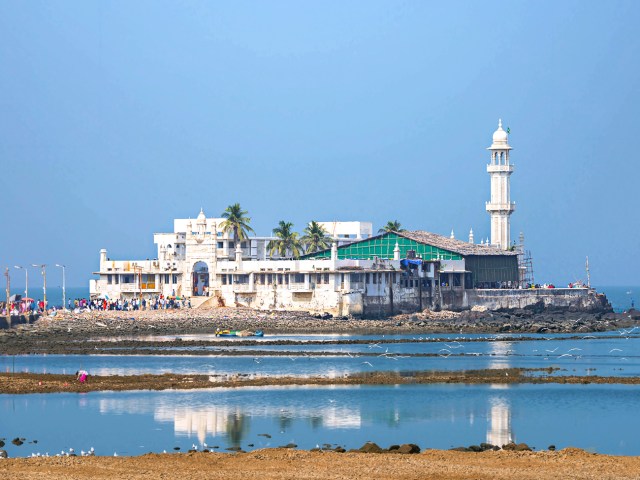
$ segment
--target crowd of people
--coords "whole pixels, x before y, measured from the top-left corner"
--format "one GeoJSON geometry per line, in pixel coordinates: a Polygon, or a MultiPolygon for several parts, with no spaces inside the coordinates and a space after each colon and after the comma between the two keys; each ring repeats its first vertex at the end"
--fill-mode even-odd
{"type": "MultiPolygon", "coordinates": [[[[172,296],[165,297],[163,294],[152,296],[150,295],[146,298],[135,297],[131,299],[112,299],[104,298],[94,299],[90,301],[86,299],[77,299],[74,301],[73,310],[109,310],[122,311],[145,310],[159,310],[170,309],[191,308],[191,303],[189,299],[172,296]]],[[[67,308],[72,309],[71,304],[67,308]]]]}
{"type": "MultiPolygon", "coordinates": [[[[77,298],[73,300],[68,299],[66,308],[75,312],[100,310],[105,311],[109,310],[118,311],[149,310],[159,310],[170,309],[191,308],[191,303],[189,299],[172,296],[157,295],[153,296],[149,295],[147,298],[117,299],[99,298],[95,299],[77,298]]],[[[12,315],[25,315],[55,311],[62,309],[62,306],[54,306],[46,305],[42,299],[37,301],[29,299],[13,302],[4,302],[0,303],[0,311],[2,315],[7,315],[8,311],[12,315]]]]}

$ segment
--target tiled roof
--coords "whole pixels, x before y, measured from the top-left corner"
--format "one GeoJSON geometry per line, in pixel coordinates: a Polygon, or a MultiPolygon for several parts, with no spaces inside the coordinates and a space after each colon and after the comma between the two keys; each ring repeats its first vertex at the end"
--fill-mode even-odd
{"type": "Polygon", "coordinates": [[[492,246],[478,245],[436,234],[424,231],[406,231],[402,232],[393,232],[398,235],[415,241],[421,243],[428,244],[446,250],[465,256],[472,255],[517,255],[517,252],[506,251],[492,246]]]}

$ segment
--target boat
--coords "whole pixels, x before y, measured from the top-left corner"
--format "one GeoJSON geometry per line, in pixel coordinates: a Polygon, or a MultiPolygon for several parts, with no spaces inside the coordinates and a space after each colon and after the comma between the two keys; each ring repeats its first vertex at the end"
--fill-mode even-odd
{"type": "Polygon", "coordinates": [[[264,334],[262,330],[251,331],[247,330],[230,330],[227,329],[223,330],[216,330],[215,335],[221,337],[263,337],[264,334]]]}

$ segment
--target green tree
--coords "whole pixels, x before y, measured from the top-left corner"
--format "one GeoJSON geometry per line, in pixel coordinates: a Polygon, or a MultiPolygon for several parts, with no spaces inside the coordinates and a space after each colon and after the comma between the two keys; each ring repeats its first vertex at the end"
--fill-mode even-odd
{"type": "Polygon", "coordinates": [[[312,253],[330,248],[330,240],[324,227],[317,222],[312,220],[307,226],[304,231],[304,236],[300,239],[305,249],[306,253],[312,253]]]}
{"type": "Polygon", "coordinates": [[[243,210],[238,202],[227,207],[221,216],[226,219],[220,224],[220,226],[224,232],[232,232],[235,244],[247,238],[249,232],[256,233],[249,225],[251,218],[246,216],[248,212],[243,210]]]}
{"type": "Polygon", "coordinates": [[[297,233],[292,231],[294,223],[281,220],[276,228],[273,229],[273,234],[278,238],[275,240],[271,240],[267,246],[270,255],[277,254],[282,257],[286,257],[290,254],[292,257],[297,258],[300,256],[302,246],[297,233]]]}
{"type": "Polygon", "coordinates": [[[398,232],[402,232],[406,231],[402,227],[399,221],[395,220],[393,221],[388,221],[386,225],[383,227],[379,229],[378,233],[392,232],[393,231],[398,232]]]}

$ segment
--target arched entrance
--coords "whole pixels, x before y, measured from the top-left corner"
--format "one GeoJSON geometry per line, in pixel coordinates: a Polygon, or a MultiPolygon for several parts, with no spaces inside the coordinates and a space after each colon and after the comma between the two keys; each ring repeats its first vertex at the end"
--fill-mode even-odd
{"type": "Polygon", "coordinates": [[[192,292],[193,296],[208,296],[209,290],[209,276],[208,267],[205,262],[199,261],[194,265],[193,269],[192,280],[193,290],[192,292]]]}

